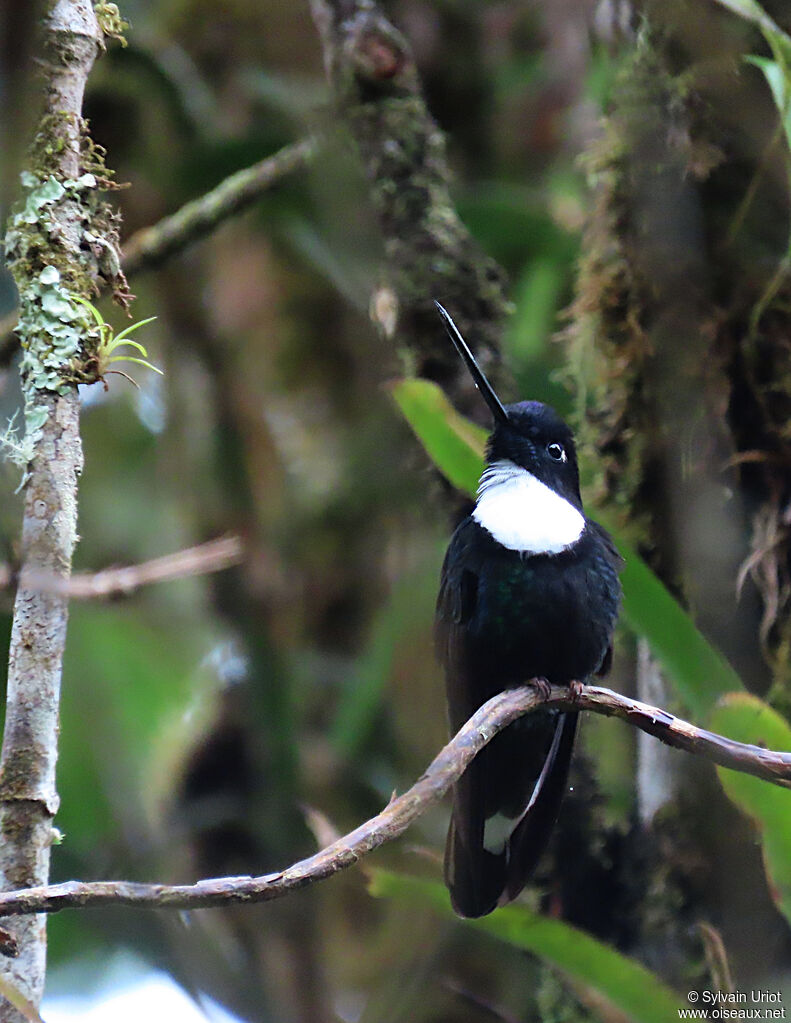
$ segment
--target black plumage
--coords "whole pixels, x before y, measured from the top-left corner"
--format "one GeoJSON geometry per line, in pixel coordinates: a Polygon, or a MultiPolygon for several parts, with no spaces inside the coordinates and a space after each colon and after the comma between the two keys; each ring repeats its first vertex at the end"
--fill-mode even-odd
{"type": "MultiPolygon", "coordinates": [[[[607,532],[583,514],[572,432],[550,407],[534,401],[501,406],[444,310],[440,309],[453,338],[496,418],[487,448],[487,471],[483,475],[476,509],[459,524],[449,545],[442,571],[436,618],[437,651],[445,672],[450,725],[454,732],[493,694],[538,677],[557,684],[586,679],[607,668],[620,597],[618,574],[620,558],[607,532]]],[[[566,788],[578,714],[541,709],[511,724],[478,755],[454,789],[453,814],[446,848],[445,873],[454,906],[461,915],[477,918],[516,896],[527,883],[549,839],[566,788]]]]}

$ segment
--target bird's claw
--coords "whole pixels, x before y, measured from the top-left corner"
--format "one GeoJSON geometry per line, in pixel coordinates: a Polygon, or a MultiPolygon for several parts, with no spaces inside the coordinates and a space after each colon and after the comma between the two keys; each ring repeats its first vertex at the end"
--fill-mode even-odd
{"type": "Polygon", "coordinates": [[[549,700],[551,693],[551,686],[547,679],[542,677],[537,677],[532,679],[531,683],[537,691],[541,698],[545,701],[549,700]]]}
{"type": "Polygon", "coordinates": [[[569,696],[572,703],[578,702],[583,692],[584,688],[583,683],[578,680],[572,680],[569,684],[569,696]]]}

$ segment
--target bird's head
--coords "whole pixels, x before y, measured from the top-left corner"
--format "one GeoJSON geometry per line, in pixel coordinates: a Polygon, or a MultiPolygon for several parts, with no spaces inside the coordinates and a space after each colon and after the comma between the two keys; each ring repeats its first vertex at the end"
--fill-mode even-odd
{"type": "Polygon", "coordinates": [[[440,304],[436,304],[450,337],[493,415],[494,427],[487,444],[486,457],[488,468],[481,481],[484,486],[495,470],[503,470],[505,466],[512,466],[527,472],[578,509],[582,509],[579,487],[579,474],[573,432],[550,406],[537,401],[524,401],[503,406],[448,313],[440,304]]]}
{"type": "Polygon", "coordinates": [[[510,463],[530,473],[548,487],[581,510],[582,506],[579,487],[579,474],[573,432],[550,406],[537,401],[524,401],[504,406],[507,419],[496,421],[486,447],[486,460],[489,467],[510,463]]]}

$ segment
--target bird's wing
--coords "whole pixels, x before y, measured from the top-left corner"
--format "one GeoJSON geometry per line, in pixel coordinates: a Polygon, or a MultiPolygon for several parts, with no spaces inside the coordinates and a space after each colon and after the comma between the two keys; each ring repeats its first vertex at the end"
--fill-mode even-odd
{"type": "Polygon", "coordinates": [[[455,732],[488,697],[482,694],[481,682],[473,668],[469,637],[470,626],[478,608],[480,560],[474,545],[476,524],[468,517],[457,527],[447,551],[442,568],[435,620],[435,643],[437,656],[445,671],[450,726],[455,732]]]}
{"type": "MultiPolygon", "coordinates": [[[[464,916],[476,917],[490,912],[502,898],[513,898],[528,880],[552,830],[566,782],[577,716],[538,711],[519,720],[500,733],[477,756],[454,787],[452,818],[445,852],[445,875],[455,909],[464,916]]],[[[466,519],[454,533],[443,567],[437,607],[435,631],[438,657],[444,666],[450,727],[455,733],[487,699],[503,688],[503,679],[492,676],[487,655],[475,637],[479,595],[487,563],[475,536],[478,525],[466,519]]]]}
{"type": "MultiPolygon", "coordinates": [[[[609,533],[601,525],[590,519],[587,522],[588,528],[601,540],[601,547],[604,557],[610,564],[612,570],[619,573],[624,563],[624,560],[609,533]]],[[[613,646],[610,642],[599,666],[594,673],[596,677],[603,678],[609,674],[612,665],[613,653],[613,646]]]]}
{"type": "MultiPolygon", "coordinates": [[[[479,676],[470,639],[470,629],[478,607],[480,565],[477,559],[474,541],[475,527],[471,519],[465,519],[458,527],[451,541],[443,564],[435,619],[435,638],[437,655],[444,669],[450,729],[454,734],[492,693],[486,691],[486,679],[479,676]]],[[[455,909],[464,916],[480,916],[494,908],[506,882],[505,859],[502,854],[492,854],[483,847],[488,801],[488,755],[484,749],[474,760],[454,787],[452,816],[445,853],[445,877],[455,909]]]]}

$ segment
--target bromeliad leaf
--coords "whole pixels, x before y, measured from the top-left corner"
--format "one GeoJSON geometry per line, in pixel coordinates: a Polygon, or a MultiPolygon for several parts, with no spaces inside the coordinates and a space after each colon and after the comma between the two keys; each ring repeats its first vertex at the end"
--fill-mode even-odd
{"type": "Polygon", "coordinates": [[[131,382],[134,386],[138,386],[135,380],[123,371],[111,369],[111,364],[119,362],[129,362],[136,363],[161,375],[162,371],[148,361],[146,348],[135,340],[130,339],[130,335],[141,327],[153,322],[157,317],[150,317],[136,322],[117,334],[113,333],[112,326],[106,322],[98,309],[86,299],[74,295],[75,300],[87,309],[95,322],[97,338],[95,350],[86,362],[86,366],[78,371],[78,382],[91,383],[104,380],[106,374],[117,373],[131,382]],[[139,352],[139,356],[112,354],[125,347],[130,347],[139,352]]]}
{"type": "MultiPolygon", "coordinates": [[[[789,190],[791,191],[791,38],[767,13],[756,0],[717,0],[721,5],[759,28],[772,53],[772,59],[756,56],[748,56],[744,59],[761,70],[769,87],[780,118],[780,123],[786,142],[785,159],[789,190]]],[[[784,256],[753,310],[750,319],[750,334],[754,335],[759,321],[769,303],[773,299],[791,267],[791,235],[789,235],[784,256]]]]}
{"type": "Polygon", "coordinates": [[[668,1019],[677,1018],[682,999],[644,966],[561,920],[543,916],[517,903],[497,909],[487,917],[461,920],[454,914],[445,888],[438,883],[375,868],[371,873],[369,892],[378,897],[391,897],[428,907],[464,927],[484,932],[515,947],[532,953],[563,971],[576,984],[606,1000],[612,1008],[620,1011],[605,1016],[624,1014],[638,1023],[667,1023],[668,1019]]]}
{"type": "MultiPolygon", "coordinates": [[[[778,908],[791,923],[791,791],[767,784],[758,779],[717,767],[719,779],[728,797],[745,813],[752,818],[762,836],[763,853],[770,893],[778,908]]],[[[724,697],[714,712],[711,723],[713,729],[739,741],[771,749],[791,750],[791,727],[787,721],[757,697],[746,693],[735,693],[724,697]]]]}
{"type": "Polygon", "coordinates": [[[452,485],[474,495],[483,465],[483,455],[487,433],[455,410],[439,386],[428,380],[412,378],[398,381],[391,385],[391,391],[398,406],[432,460],[452,485]]]}

